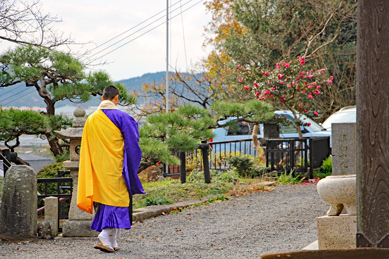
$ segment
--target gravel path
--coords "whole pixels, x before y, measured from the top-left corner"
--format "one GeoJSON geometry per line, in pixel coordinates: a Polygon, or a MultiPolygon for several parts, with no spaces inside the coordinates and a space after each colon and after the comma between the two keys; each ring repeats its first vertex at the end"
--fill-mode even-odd
{"type": "Polygon", "coordinates": [[[179,213],[175,213],[139,222],[130,230],[123,231],[120,243],[121,249],[115,253],[109,254],[93,249],[93,244],[97,242],[97,238],[58,238],[54,240],[40,240],[35,242],[16,244],[0,243],[0,258],[162,258],[260,258],[260,254],[267,252],[299,250],[317,239],[316,228],[316,217],[324,215],[329,206],[319,198],[315,185],[287,185],[275,187],[274,191],[255,194],[232,199],[228,201],[216,202],[206,206],[188,208],[179,213]]]}

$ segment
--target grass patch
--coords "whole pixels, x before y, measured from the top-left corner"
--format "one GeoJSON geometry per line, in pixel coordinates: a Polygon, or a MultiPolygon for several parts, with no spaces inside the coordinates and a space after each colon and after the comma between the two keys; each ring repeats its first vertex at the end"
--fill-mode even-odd
{"type": "Polygon", "coordinates": [[[142,203],[142,205],[143,207],[155,205],[161,205],[170,204],[174,203],[174,200],[170,199],[171,198],[165,196],[161,194],[152,195],[148,194],[144,195],[146,196],[142,203]]]}
{"type": "Polygon", "coordinates": [[[133,198],[133,208],[136,209],[151,205],[170,204],[183,201],[198,200],[212,195],[215,198],[209,198],[213,201],[218,200],[226,200],[230,196],[240,196],[256,192],[269,191],[273,189],[270,187],[266,187],[260,186],[264,179],[258,178],[236,178],[236,174],[233,172],[225,172],[211,171],[211,183],[208,184],[204,183],[204,177],[203,172],[198,172],[196,171],[187,177],[187,182],[183,184],[178,180],[167,178],[166,180],[155,182],[142,183],[143,186],[147,194],[143,195],[135,195],[133,198]]]}
{"type": "Polygon", "coordinates": [[[301,175],[293,176],[293,172],[291,169],[290,173],[288,173],[286,172],[279,175],[277,175],[277,182],[281,184],[297,184],[301,183],[302,177],[301,175]]]}

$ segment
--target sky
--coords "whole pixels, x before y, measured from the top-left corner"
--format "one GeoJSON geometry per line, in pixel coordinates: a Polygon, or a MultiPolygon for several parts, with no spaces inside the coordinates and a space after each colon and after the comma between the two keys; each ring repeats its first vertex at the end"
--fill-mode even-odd
{"type": "MultiPolygon", "coordinates": [[[[73,46],[71,48],[72,52],[83,53],[89,50],[89,59],[96,59],[95,64],[105,61],[107,65],[99,65],[92,68],[94,70],[105,70],[114,81],[140,76],[146,73],[153,72],[166,71],[166,9],[167,1],[161,0],[148,0],[144,1],[124,0],[103,1],[99,0],[68,0],[64,1],[52,0],[41,0],[43,10],[62,19],[62,22],[54,25],[58,30],[63,32],[77,42],[90,44],[73,46]],[[160,24],[162,24],[151,31],[147,32],[160,24]],[[116,44],[117,40],[123,40],[116,44]]],[[[203,58],[207,56],[207,50],[203,48],[204,37],[204,28],[211,19],[211,14],[207,14],[204,4],[205,0],[169,0],[171,14],[169,24],[169,58],[170,70],[176,69],[181,72],[189,71],[203,58]]]]}

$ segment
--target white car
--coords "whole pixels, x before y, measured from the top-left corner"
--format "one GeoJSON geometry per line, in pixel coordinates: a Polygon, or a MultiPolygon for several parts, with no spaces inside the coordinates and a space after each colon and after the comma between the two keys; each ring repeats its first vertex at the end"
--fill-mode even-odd
{"type": "MultiPolygon", "coordinates": [[[[214,142],[220,141],[224,141],[246,139],[251,138],[252,127],[250,125],[239,122],[238,125],[238,130],[231,130],[224,128],[219,128],[212,130],[215,135],[213,139],[214,142]]],[[[304,137],[317,137],[330,136],[330,144],[331,142],[331,131],[328,131],[320,125],[314,121],[302,114],[302,120],[307,123],[310,123],[310,126],[301,126],[302,132],[304,137]]],[[[294,127],[285,125],[280,125],[280,138],[299,138],[297,131],[294,127]]],[[[274,113],[282,115],[286,118],[294,121],[293,115],[290,111],[285,110],[281,111],[277,111],[274,113]]],[[[260,125],[260,128],[258,136],[260,139],[263,135],[263,125],[260,125]]],[[[230,118],[223,121],[220,121],[219,124],[222,125],[236,118],[230,118]]]]}
{"type": "Polygon", "coordinates": [[[331,131],[331,127],[332,123],[355,123],[356,121],[356,106],[347,106],[349,107],[345,107],[334,113],[325,120],[322,125],[327,130],[331,131]]]}

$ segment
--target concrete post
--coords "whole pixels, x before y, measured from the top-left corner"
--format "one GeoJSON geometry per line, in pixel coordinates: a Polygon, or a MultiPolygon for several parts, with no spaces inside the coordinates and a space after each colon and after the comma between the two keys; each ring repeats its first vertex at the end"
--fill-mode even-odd
{"type": "Polygon", "coordinates": [[[45,213],[44,211],[45,218],[45,222],[49,224],[51,229],[51,233],[53,237],[54,237],[58,235],[58,223],[59,225],[58,218],[58,206],[59,206],[57,197],[48,197],[44,199],[45,213]]]}

